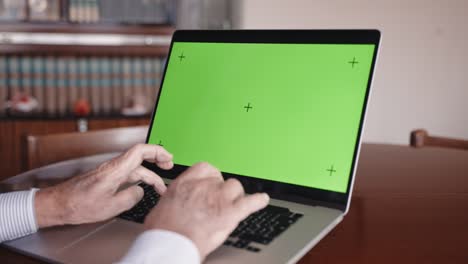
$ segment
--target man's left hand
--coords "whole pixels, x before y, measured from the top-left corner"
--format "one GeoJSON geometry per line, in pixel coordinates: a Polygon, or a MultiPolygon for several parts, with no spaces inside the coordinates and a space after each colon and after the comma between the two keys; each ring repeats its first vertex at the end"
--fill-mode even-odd
{"type": "Polygon", "coordinates": [[[160,146],[139,144],[121,155],[101,165],[96,169],[84,174],[70,179],[58,185],[40,190],[36,193],[35,204],[35,210],[38,227],[41,228],[58,225],[91,223],[106,220],[119,214],[133,207],[143,196],[143,188],[133,184],[142,181],[153,186],[161,194],[165,193],[166,187],[162,179],[155,173],[141,166],[143,160],[156,163],[161,169],[169,169],[173,168],[172,155],[160,146]],[[121,188],[129,185],[131,186],[123,189],[121,188]]]}

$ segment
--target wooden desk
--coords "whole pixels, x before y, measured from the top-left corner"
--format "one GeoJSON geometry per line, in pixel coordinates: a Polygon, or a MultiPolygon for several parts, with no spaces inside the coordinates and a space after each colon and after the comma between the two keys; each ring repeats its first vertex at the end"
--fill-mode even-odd
{"type": "MultiPolygon", "coordinates": [[[[468,151],[453,150],[437,148],[414,149],[406,146],[381,145],[376,144],[363,144],[350,212],[338,226],[302,259],[299,263],[447,263],[468,263],[468,151]]],[[[45,179],[55,175],[71,176],[82,172],[109,158],[109,154],[65,162],[26,173],[11,179],[10,183],[16,182],[18,188],[24,187],[21,183],[28,179],[29,183],[40,183],[45,179]]],[[[10,261],[26,263],[39,263],[39,262],[2,250],[1,255],[8,254],[10,261]]],[[[7,262],[0,257],[0,262],[7,262]]]]}

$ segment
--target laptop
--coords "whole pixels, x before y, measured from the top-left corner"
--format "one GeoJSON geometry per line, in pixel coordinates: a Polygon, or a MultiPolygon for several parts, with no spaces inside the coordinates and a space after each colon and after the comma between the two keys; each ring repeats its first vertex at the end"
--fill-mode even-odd
{"type": "MultiPolygon", "coordinates": [[[[206,259],[206,263],[295,263],[340,222],[349,210],[367,104],[380,40],[380,32],[376,30],[256,30],[222,31],[181,31],[174,33],[146,142],[161,145],[174,154],[174,169],[169,171],[160,170],[151,164],[143,164],[162,176],[167,184],[192,164],[206,160],[221,170],[225,178],[237,178],[248,193],[267,192],[271,198],[270,204],[264,209],[251,215],[240,224],[223,244],[206,259]]],[[[6,243],[9,248],[52,262],[79,263],[111,263],[120,259],[143,229],[142,224],[147,213],[158,201],[158,196],[152,187],[141,184],[145,191],[144,197],[134,208],[111,220],[102,223],[46,229],[30,236],[6,243]]]]}

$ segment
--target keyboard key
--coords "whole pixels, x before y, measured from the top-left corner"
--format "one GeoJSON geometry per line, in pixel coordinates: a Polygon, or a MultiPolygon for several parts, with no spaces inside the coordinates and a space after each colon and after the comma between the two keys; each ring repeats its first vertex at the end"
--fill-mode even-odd
{"type": "Polygon", "coordinates": [[[246,248],[248,251],[255,252],[259,252],[260,250],[260,248],[249,246],[246,248]]]}
{"type": "Polygon", "coordinates": [[[247,247],[250,242],[250,241],[240,239],[232,245],[235,247],[238,248],[243,248],[247,247]]]}
{"type": "Polygon", "coordinates": [[[233,242],[234,241],[226,240],[223,244],[227,246],[233,245],[235,243],[233,242]]]}
{"type": "Polygon", "coordinates": [[[267,238],[263,236],[250,234],[244,234],[239,237],[239,238],[245,240],[254,242],[266,245],[267,244],[269,244],[272,240],[272,238],[267,238]]]}
{"type": "Polygon", "coordinates": [[[291,218],[296,219],[296,220],[302,217],[304,215],[302,214],[296,213],[292,215],[291,218]]]}
{"type": "Polygon", "coordinates": [[[154,187],[143,183],[138,185],[143,188],[144,192],[143,198],[131,209],[127,211],[122,213],[119,217],[123,219],[140,223],[143,223],[146,216],[149,212],[158,202],[160,197],[158,193],[154,189],[154,187]]]}
{"type": "Polygon", "coordinates": [[[270,212],[283,213],[285,214],[290,212],[288,208],[280,207],[278,206],[268,205],[267,208],[263,209],[264,211],[265,209],[268,210],[270,212]]]}

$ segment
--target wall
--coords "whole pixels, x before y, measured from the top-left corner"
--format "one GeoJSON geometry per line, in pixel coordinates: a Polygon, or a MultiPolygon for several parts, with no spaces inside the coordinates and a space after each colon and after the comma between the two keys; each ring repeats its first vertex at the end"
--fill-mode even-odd
{"type": "Polygon", "coordinates": [[[468,0],[449,0],[443,1],[423,0],[300,0],[241,0],[234,10],[235,26],[239,28],[379,28],[383,35],[381,51],[373,86],[373,94],[370,102],[366,129],[364,133],[364,140],[368,142],[380,142],[402,144],[407,144],[410,131],[415,128],[425,128],[434,134],[468,139],[468,0]]]}

